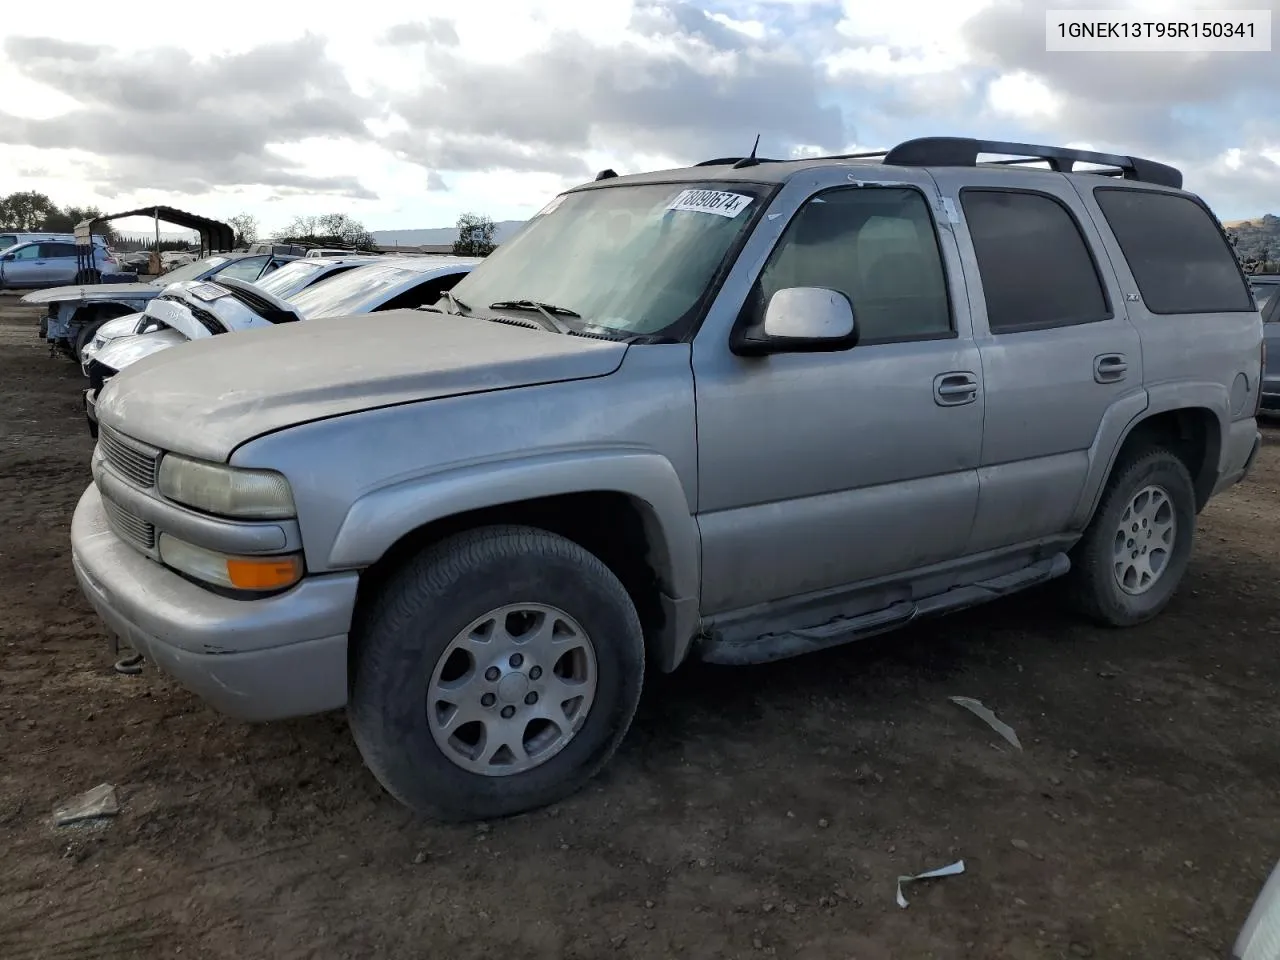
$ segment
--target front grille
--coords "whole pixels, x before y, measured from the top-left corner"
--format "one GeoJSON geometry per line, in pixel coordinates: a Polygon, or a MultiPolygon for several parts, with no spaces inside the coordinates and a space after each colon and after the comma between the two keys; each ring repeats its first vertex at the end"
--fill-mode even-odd
{"type": "Polygon", "coordinates": [[[110,525],[117,535],[144,550],[150,550],[155,546],[156,534],[154,525],[133,514],[104,497],[102,502],[110,525]]]}
{"type": "Polygon", "coordinates": [[[126,439],[109,428],[100,427],[98,445],[105,461],[111,468],[137,485],[149,489],[155,485],[158,459],[158,452],[152,451],[126,439]]]}

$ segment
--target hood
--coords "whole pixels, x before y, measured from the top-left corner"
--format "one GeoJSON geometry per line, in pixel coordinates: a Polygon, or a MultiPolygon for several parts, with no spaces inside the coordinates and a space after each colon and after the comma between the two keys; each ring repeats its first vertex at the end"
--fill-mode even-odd
{"type": "Polygon", "coordinates": [[[126,300],[149,299],[159,295],[161,288],[146,282],[132,283],[92,284],[57,287],[40,290],[26,295],[22,298],[22,302],[28,304],[44,304],[53,302],[72,301],[126,300]]]}
{"type": "Polygon", "coordinates": [[[157,352],[190,341],[183,334],[175,330],[167,329],[144,334],[137,334],[114,338],[101,347],[93,357],[96,362],[107,367],[112,371],[118,372],[138,361],[157,352]]]}
{"type": "Polygon", "coordinates": [[[628,347],[621,343],[547,332],[495,322],[416,310],[402,310],[378,314],[290,323],[233,336],[215,336],[165,357],[143,360],[107,383],[96,403],[100,422],[147,443],[215,461],[226,461],[237,446],[257,436],[300,423],[415,401],[609,375],[619,367],[628,347]]]}

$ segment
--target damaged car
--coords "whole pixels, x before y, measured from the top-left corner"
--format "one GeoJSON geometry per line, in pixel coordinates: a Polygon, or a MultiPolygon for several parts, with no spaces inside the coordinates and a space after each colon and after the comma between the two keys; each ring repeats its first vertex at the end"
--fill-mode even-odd
{"type": "MultiPolygon", "coordinates": [[[[167,286],[132,323],[132,333],[116,337],[90,353],[82,369],[91,382],[83,397],[90,434],[96,437],[96,398],[104,383],[122,369],[156,353],[189,341],[304,320],[355,315],[434,304],[479,263],[479,258],[443,257],[378,260],[374,263],[358,264],[332,279],[310,285],[286,300],[257,285],[231,277],[220,277],[217,282],[186,280],[167,286]]],[[[312,259],[307,266],[330,267],[334,261],[312,259]]]]}
{"type": "Polygon", "coordinates": [[[264,277],[297,258],[288,256],[254,255],[239,253],[219,253],[177,268],[164,275],[145,282],[82,284],[50,288],[26,295],[21,302],[46,308],[40,319],[40,337],[78,361],[84,348],[91,341],[102,325],[113,319],[142,311],[148,302],[159,296],[166,287],[176,282],[226,276],[252,282],[264,277]]]}
{"type": "MultiPolygon", "coordinates": [[[[380,258],[366,255],[353,255],[347,257],[322,260],[295,260],[258,279],[253,285],[279,298],[287,299],[318,283],[332,278],[364,264],[380,262],[380,258]]],[[[107,343],[115,339],[143,332],[145,321],[143,312],[135,312],[108,321],[101,325],[78,355],[82,368],[87,377],[87,364],[107,343]]]]}

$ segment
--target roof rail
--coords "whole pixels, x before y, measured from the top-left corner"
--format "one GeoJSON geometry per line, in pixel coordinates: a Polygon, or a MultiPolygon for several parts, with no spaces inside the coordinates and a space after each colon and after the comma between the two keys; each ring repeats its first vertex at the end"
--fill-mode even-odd
{"type": "Polygon", "coordinates": [[[1118,168],[1124,178],[1180,189],[1183,183],[1182,173],[1176,168],[1143,158],[1048,146],[998,141],[988,141],[969,138],[928,137],[905,141],[887,152],[883,162],[888,165],[911,166],[978,166],[977,156],[984,153],[1027,159],[997,162],[1011,164],[1045,161],[1054,172],[1070,173],[1077,162],[1118,168]]]}
{"type": "Polygon", "coordinates": [[[715,166],[731,166],[744,160],[753,160],[757,163],[770,163],[783,162],[775,159],[758,157],[753,158],[749,157],[724,157],[703,161],[695,164],[696,167],[715,166]]]}

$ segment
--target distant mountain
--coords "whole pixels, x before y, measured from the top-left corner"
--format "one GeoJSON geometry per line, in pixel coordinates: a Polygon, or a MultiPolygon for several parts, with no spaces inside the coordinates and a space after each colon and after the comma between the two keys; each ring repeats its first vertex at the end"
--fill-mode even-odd
{"type": "MultiPolygon", "coordinates": [[[[439,245],[454,243],[457,238],[458,232],[456,227],[440,227],[424,229],[372,231],[374,242],[380,245],[401,246],[439,245]]],[[[495,223],[495,242],[502,243],[511,237],[526,221],[509,220],[495,223]]]]}

